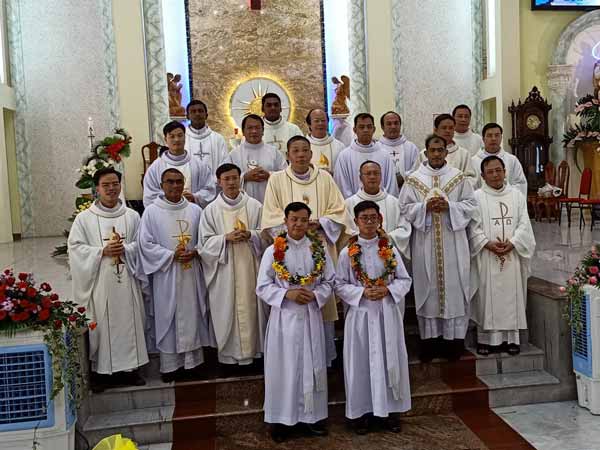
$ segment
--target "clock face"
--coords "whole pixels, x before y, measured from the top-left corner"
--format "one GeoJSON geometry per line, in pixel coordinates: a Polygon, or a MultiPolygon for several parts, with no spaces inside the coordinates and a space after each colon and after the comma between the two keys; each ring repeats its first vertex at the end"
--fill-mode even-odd
{"type": "Polygon", "coordinates": [[[534,114],[532,114],[527,117],[526,122],[527,127],[531,130],[536,130],[541,124],[541,122],[538,116],[534,114]]]}

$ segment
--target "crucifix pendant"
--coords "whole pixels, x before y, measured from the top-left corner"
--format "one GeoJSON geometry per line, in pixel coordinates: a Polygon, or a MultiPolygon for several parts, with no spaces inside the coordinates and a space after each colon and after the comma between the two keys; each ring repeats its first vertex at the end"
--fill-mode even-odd
{"type": "MultiPolygon", "coordinates": [[[[117,279],[117,282],[120,283],[124,268],[124,263],[119,255],[113,257],[113,264],[115,267],[114,273],[117,279]]],[[[122,242],[125,237],[120,235],[117,231],[113,225],[109,238],[102,239],[111,243],[118,242],[122,242]]]]}

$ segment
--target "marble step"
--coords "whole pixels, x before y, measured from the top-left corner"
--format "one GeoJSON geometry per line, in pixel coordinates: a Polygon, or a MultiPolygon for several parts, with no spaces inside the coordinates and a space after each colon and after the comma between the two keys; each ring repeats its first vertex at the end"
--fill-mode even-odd
{"type": "Polygon", "coordinates": [[[561,393],[560,386],[560,380],[544,370],[530,370],[532,371],[482,375],[478,377],[489,389],[489,406],[493,407],[510,406],[535,403],[542,403],[554,401],[560,398],[561,393]]]}
{"type": "Polygon", "coordinates": [[[489,375],[525,372],[544,369],[544,351],[531,344],[522,345],[520,355],[513,356],[504,352],[491,354],[487,356],[478,355],[475,348],[467,348],[476,356],[476,375],[489,375]]]}

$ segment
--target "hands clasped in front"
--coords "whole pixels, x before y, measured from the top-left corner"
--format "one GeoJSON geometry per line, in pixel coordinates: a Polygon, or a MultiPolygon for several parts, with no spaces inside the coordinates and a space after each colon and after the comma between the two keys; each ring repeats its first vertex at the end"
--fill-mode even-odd
{"type": "Polygon", "coordinates": [[[285,298],[296,303],[301,305],[305,305],[315,300],[316,300],[316,296],[312,291],[308,289],[303,287],[288,289],[285,295],[285,298]]]}

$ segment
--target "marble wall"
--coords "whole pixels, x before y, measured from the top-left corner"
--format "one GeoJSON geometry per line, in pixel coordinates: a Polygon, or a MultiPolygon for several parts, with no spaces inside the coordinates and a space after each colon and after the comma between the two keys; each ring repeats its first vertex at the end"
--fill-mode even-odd
{"type": "Polygon", "coordinates": [[[396,105],[403,117],[403,133],[420,147],[424,147],[425,137],[432,132],[434,115],[451,112],[452,107],[462,103],[474,106],[472,9],[471,0],[424,0],[418,1],[392,0],[393,15],[392,30],[392,40],[396,81],[396,105]]]}
{"type": "Polygon", "coordinates": [[[229,118],[229,96],[238,82],[256,75],[273,76],[282,81],[287,89],[295,106],[295,112],[291,120],[304,128],[304,118],[309,110],[324,104],[320,0],[282,0],[263,2],[263,9],[259,12],[249,10],[246,3],[239,0],[188,0],[194,97],[205,101],[209,109],[209,121],[212,128],[228,136],[233,135],[233,125],[229,118]]]}
{"type": "Polygon", "coordinates": [[[22,207],[24,236],[44,236],[61,234],[74,207],[74,200],[79,191],[74,185],[81,160],[89,151],[87,136],[87,117],[93,117],[97,136],[106,135],[117,122],[119,110],[115,77],[114,45],[111,46],[112,34],[111,0],[48,0],[41,2],[34,0],[10,0],[7,5],[11,64],[11,79],[17,93],[17,109],[16,126],[19,185],[22,207]]]}

